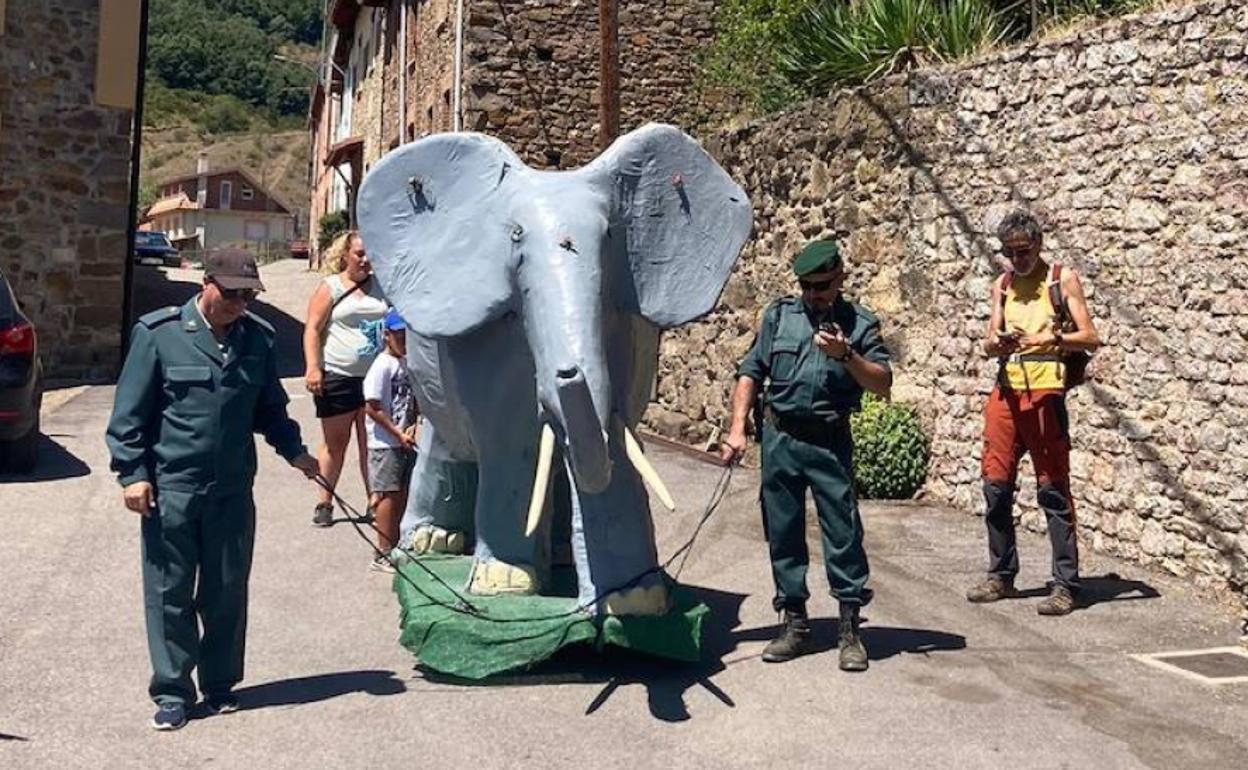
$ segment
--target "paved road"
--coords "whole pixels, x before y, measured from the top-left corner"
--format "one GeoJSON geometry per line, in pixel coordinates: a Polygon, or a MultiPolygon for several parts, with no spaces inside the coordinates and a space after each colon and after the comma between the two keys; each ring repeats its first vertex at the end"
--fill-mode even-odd
{"type": "MultiPolygon", "coordinates": [[[[459,686],[425,678],[397,642],[397,609],[386,578],[365,570],[369,553],[346,524],[322,531],[309,526],[312,489],[263,447],[257,497],[261,513],[252,590],[247,680],[238,714],[195,721],[178,734],[157,734],[149,729],[136,524],[108,473],[102,435],[113,396],[109,386],[81,389],[46,418],[45,467],[37,481],[0,480],[0,586],[0,767],[552,767],[733,767],[818,766],[960,768],[1240,768],[1248,755],[1248,684],[1211,688],[1146,667],[1126,655],[1234,643],[1235,614],[1176,582],[1100,557],[1086,559],[1096,604],[1063,620],[1037,617],[1037,596],[978,609],[960,598],[983,560],[979,519],[916,504],[867,506],[865,514],[876,596],[864,634],[873,659],[871,672],[854,677],[836,671],[834,650],[784,665],[764,665],[757,657],[776,629],[755,501],[757,477],[737,470],[727,497],[705,530],[683,576],[713,608],[703,664],[685,667],[634,659],[577,656],[486,686],[459,686]]],[[[651,450],[679,505],[678,513],[656,512],[661,552],[668,553],[690,533],[721,471],[656,446],[651,450]]],[[[273,307],[296,319],[315,279],[286,262],[264,269],[273,307]]],[[[1039,587],[1047,572],[1047,548],[1041,538],[1025,536],[1024,587],[1039,587]]],[[[295,416],[316,436],[312,405],[296,380],[287,380],[295,416]]],[[[826,619],[833,612],[821,575],[815,574],[813,612],[826,619]]],[[[815,627],[821,648],[831,647],[835,628],[822,620],[815,627]]],[[[197,276],[174,270],[168,277],[193,284],[197,276]]],[[[359,480],[349,479],[346,494],[359,499],[359,480]]],[[[283,336],[297,341],[297,322],[283,336]]]]}

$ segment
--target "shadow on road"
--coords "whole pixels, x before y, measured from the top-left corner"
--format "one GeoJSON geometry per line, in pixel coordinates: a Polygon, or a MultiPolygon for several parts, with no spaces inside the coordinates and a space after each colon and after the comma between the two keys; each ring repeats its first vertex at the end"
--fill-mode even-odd
{"type": "Polygon", "coordinates": [[[31,473],[19,474],[0,471],[0,484],[53,481],[86,476],[92,472],[89,466],[63,446],[47,435],[41,435],[35,468],[31,473]]]}
{"type": "MultiPolygon", "coordinates": [[[[561,651],[551,659],[524,673],[496,676],[476,684],[487,686],[531,686],[578,682],[586,683],[605,682],[604,686],[589,703],[585,713],[592,714],[601,708],[619,688],[631,685],[644,685],[651,716],[662,721],[676,722],[691,719],[684,693],[696,686],[704,689],[726,706],[736,707],[733,697],[712,682],[712,678],[743,658],[732,661],[724,661],[743,642],[769,641],[780,631],[780,624],[739,630],[741,605],[746,595],[693,586],[683,587],[710,608],[703,630],[702,660],[695,664],[686,664],[649,657],[612,647],[603,655],[587,645],[574,646],[561,651]]],[[[864,625],[862,633],[871,660],[882,660],[901,654],[922,654],[965,649],[967,640],[961,635],[932,630],[864,625]]],[[[825,652],[836,648],[837,622],[833,619],[812,619],[816,652],[825,652]]],[[[427,671],[429,679],[443,679],[427,671]]],[[[467,686],[475,683],[457,680],[467,686]]]]}
{"type": "MultiPolygon", "coordinates": [[[[135,266],[133,304],[135,319],[153,310],[172,305],[180,306],[188,301],[199,292],[202,284],[191,281],[172,279],[166,270],[150,266],[135,266]]],[[[293,377],[303,375],[305,371],[302,348],[303,322],[259,298],[249,303],[248,309],[272,325],[276,333],[277,368],[279,377],[293,377]]]]}
{"type": "Polygon", "coordinates": [[[280,680],[242,688],[235,691],[242,709],[256,709],[268,707],[313,703],[352,693],[363,692],[376,696],[394,695],[407,691],[404,682],[396,678],[393,671],[373,670],[359,670],[280,680]]]}
{"type": "Polygon", "coordinates": [[[1101,576],[1082,577],[1082,586],[1076,598],[1076,608],[1081,609],[1091,607],[1097,604],[1120,601],[1130,601],[1159,598],[1161,594],[1151,585],[1142,581],[1121,578],[1118,574],[1111,572],[1101,576]]]}

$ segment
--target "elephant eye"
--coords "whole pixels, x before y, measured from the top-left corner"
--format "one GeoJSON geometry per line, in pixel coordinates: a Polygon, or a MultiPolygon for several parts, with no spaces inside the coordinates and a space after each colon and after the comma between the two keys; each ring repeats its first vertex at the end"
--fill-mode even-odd
{"type": "Polygon", "coordinates": [[[512,230],[511,237],[512,242],[519,242],[523,238],[524,232],[523,228],[519,225],[515,225],[512,230]]]}

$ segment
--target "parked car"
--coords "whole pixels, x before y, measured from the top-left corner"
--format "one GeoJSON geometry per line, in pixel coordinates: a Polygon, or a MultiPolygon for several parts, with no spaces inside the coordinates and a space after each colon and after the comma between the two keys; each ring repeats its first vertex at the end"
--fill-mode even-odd
{"type": "Polygon", "coordinates": [[[310,250],[308,240],[296,239],[290,241],[289,248],[291,258],[304,259],[309,259],[310,250]]]}
{"type": "Polygon", "coordinates": [[[135,234],[135,252],[134,256],[136,263],[147,265],[161,265],[173,267],[179,267],[182,261],[181,254],[172,244],[164,232],[152,231],[140,231],[135,234]]]}
{"type": "Polygon", "coordinates": [[[39,416],[42,398],[42,368],[38,353],[37,333],[18,305],[4,273],[0,270],[0,468],[18,472],[28,472],[35,467],[39,437],[39,416]]]}

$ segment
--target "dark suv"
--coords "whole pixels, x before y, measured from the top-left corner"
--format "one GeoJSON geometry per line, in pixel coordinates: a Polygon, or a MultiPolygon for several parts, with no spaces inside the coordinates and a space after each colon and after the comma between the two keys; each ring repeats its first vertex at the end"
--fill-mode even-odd
{"type": "Polygon", "coordinates": [[[179,267],[181,263],[181,254],[171,243],[168,237],[164,232],[152,231],[140,231],[135,233],[135,260],[138,264],[174,267],[179,267]]]}
{"type": "Polygon", "coordinates": [[[35,467],[39,437],[39,415],[42,397],[42,369],[38,354],[37,336],[34,328],[18,305],[4,273],[0,269],[0,468],[18,472],[28,472],[35,467]]]}

